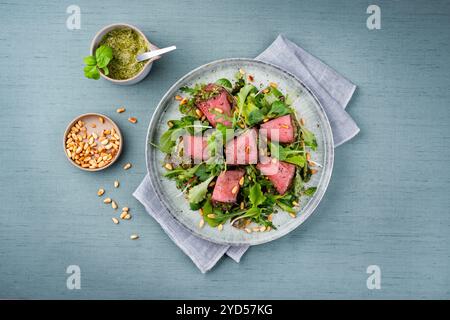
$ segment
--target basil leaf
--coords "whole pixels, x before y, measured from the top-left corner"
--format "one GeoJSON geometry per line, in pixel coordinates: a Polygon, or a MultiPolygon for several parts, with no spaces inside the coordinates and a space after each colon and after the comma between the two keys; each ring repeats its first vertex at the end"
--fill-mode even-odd
{"type": "Polygon", "coordinates": [[[113,56],[112,48],[108,46],[104,45],[102,45],[96,49],[95,56],[97,63],[98,68],[102,68],[106,67],[111,60],[112,60],[113,56]]]}
{"type": "Polygon", "coordinates": [[[94,66],[98,63],[97,62],[94,56],[88,56],[83,58],[84,63],[88,66],[94,66]]]}
{"type": "Polygon", "coordinates": [[[109,70],[107,66],[106,66],[102,68],[104,72],[104,73],[106,76],[109,75],[109,70]]]}
{"type": "Polygon", "coordinates": [[[100,74],[97,68],[97,66],[93,65],[95,66],[85,66],[84,69],[84,73],[87,78],[95,79],[96,80],[100,78],[100,74]]]}

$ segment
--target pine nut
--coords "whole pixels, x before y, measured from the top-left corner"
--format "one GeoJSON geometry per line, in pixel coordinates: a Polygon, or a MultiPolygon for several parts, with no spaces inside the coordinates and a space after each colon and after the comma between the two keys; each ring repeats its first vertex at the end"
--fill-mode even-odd
{"type": "Polygon", "coordinates": [[[103,117],[99,117],[98,120],[101,121],[99,122],[103,124],[104,122],[104,118],[103,117]]]}
{"type": "Polygon", "coordinates": [[[216,218],[216,215],[214,214],[208,214],[207,217],[212,219],[216,218]]]}
{"type": "Polygon", "coordinates": [[[130,117],[129,119],[128,117],[128,121],[134,124],[137,123],[137,118],[133,117],[130,117]]]}
{"type": "Polygon", "coordinates": [[[117,181],[114,181],[114,187],[117,188],[118,188],[120,184],[119,181],[115,180],[117,181]]]}
{"type": "Polygon", "coordinates": [[[119,224],[119,220],[117,218],[113,217],[112,220],[114,223],[115,224],[119,224]]]}
{"type": "Polygon", "coordinates": [[[131,240],[135,240],[139,239],[139,236],[135,234],[132,234],[130,237],[131,240]]]}
{"type": "Polygon", "coordinates": [[[292,213],[289,213],[289,214],[292,218],[296,218],[296,214],[292,213]]]}
{"type": "Polygon", "coordinates": [[[199,228],[203,228],[203,227],[205,223],[204,219],[201,219],[199,223],[199,228]]]}
{"type": "Polygon", "coordinates": [[[107,204],[108,204],[112,202],[112,199],[108,197],[109,198],[106,198],[102,201],[107,204]]]}
{"type": "Polygon", "coordinates": [[[129,170],[127,169],[131,168],[132,164],[131,166],[131,163],[126,163],[128,164],[125,164],[123,168],[125,170],[129,170]]]}
{"type": "Polygon", "coordinates": [[[125,219],[125,217],[127,214],[127,212],[122,212],[119,217],[121,218],[119,219],[125,219]]]}
{"type": "Polygon", "coordinates": [[[128,207],[124,207],[123,206],[122,211],[127,212],[129,211],[129,208],[128,207]]]}
{"type": "Polygon", "coordinates": [[[111,204],[112,208],[115,210],[118,208],[117,203],[114,201],[112,201],[111,204]]]}
{"type": "Polygon", "coordinates": [[[168,170],[172,170],[173,168],[173,167],[170,163],[166,163],[164,167],[168,170]]]}
{"type": "Polygon", "coordinates": [[[231,192],[233,193],[231,194],[236,194],[238,191],[238,186],[234,186],[231,192]]]}
{"type": "Polygon", "coordinates": [[[105,190],[101,188],[100,188],[97,193],[98,196],[102,196],[105,192],[105,190]]]}
{"type": "Polygon", "coordinates": [[[223,224],[219,224],[217,227],[218,231],[222,231],[223,229],[223,224]]]}
{"type": "Polygon", "coordinates": [[[123,107],[119,108],[115,111],[118,113],[122,113],[126,111],[127,110],[123,107]]]}
{"type": "Polygon", "coordinates": [[[249,234],[252,233],[252,230],[248,228],[243,229],[249,234]]]}

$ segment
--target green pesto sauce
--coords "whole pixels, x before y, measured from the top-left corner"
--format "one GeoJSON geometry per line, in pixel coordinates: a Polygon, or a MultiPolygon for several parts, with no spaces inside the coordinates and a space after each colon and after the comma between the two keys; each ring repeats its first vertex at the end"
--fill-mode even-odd
{"type": "Polygon", "coordinates": [[[137,55],[148,51],[147,44],[143,37],[133,30],[129,28],[118,28],[107,33],[100,42],[99,46],[106,45],[112,48],[113,54],[113,58],[108,65],[109,73],[108,77],[118,80],[125,80],[133,77],[141,71],[147,61],[137,62],[136,59],[137,55]]]}

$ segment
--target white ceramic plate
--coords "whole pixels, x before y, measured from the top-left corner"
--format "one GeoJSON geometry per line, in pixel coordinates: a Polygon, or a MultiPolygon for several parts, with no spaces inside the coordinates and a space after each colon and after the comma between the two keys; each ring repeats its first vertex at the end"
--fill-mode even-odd
{"type": "Polygon", "coordinates": [[[299,80],[291,74],[273,65],[250,59],[243,59],[236,58],[215,61],[202,66],[188,73],[174,84],[167,92],[161,100],[154,113],[148,129],[146,152],[147,169],[158,198],[176,219],[198,236],[217,243],[233,245],[255,245],[274,240],[288,233],[298,227],[311,215],[324,195],[332,173],[334,154],[332,132],[326,115],[321,105],[308,88],[299,80]],[[163,177],[164,170],[163,165],[164,155],[149,143],[158,141],[162,133],[167,130],[167,121],[171,119],[177,119],[182,116],[178,110],[179,101],[174,100],[175,95],[184,95],[179,89],[184,86],[192,86],[197,83],[209,83],[221,78],[234,79],[234,75],[241,68],[255,77],[254,84],[266,86],[270,82],[275,82],[283,93],[288,94],[294,102],[293,105],[300,116],[306,120],[306,127],[316,135],[318,146],[317,151],[312,152],[312,160],[322,165],[318,173],[314,175],[307,186],[317,186],[317,190],[312,197],[302,197],[297,218],[291,218],[289,214],[280,210],[274,217],[273,222],[277,229],[267,232],[255,232],[249,234],[233,227],[228,222],[221,231],[206,225],[202,228],[197,227],[201,218],[198,212],[190,210],[188,203],[176,187],[174,182],[163,177]]]}

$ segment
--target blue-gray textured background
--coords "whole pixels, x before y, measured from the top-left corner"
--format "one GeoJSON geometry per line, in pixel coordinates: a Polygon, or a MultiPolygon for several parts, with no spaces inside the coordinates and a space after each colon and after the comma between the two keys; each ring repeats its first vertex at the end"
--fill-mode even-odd
{"type": "Polygon", "coordinates": [[[298,1],[211,1],[100,1],[0,1],[0,182],[0,298],[362,298],[450,298],[450,214],[449,210],[450,106],[450,1],[338,1],[332,0],[298,1]],[[348,110],[362,129],[355,139],[336,150],[335,168],[330,186],[316,213],[300,228],[280,240],[252,248],[238,265],[226,257],[209,273],[203,276],[130,195],[145,174],[144,149],[147,124],[160,97],[181,76],[195,67],[216,59],[231,57],[254,57],[272,42],[280,32],[338,70],[359,86],[348,110]],[[144,82],[130,87],[120,87],[101,81],[85,80],[82,71],[82,57],[88,54],[91,38],[102,26],[115,22],[128,22],[140,26],[152,42],[160,46],[176,44],[178,49],[155,64],[154,69],[144,82]],[[98,174],[87,173],[74,168],[65,158],[62,148],[62,135],[67,124],[74,116],[86,112],[103,112],[118,122],[125,136],[126,146],[118,165],[98,174]],[[101,185],[122,205],[131,207],[134,219],[116,226],[111,223],[112,210],[95,195],[101,185]],[[382,29],[371,31],[366,28],[366,9],[371,3],[381,6],[382,29]],[[366,267],[379,264],[382,272],[382,290],[367,290],[366,267]],[[73,264],[81,267],[81,290],[67,290],[65,267],[73,264]],[[81,6],[81,30],[68,30],[66,9],[71,3],[81,6]],[[123,105],[128,109],[125,115],[117,115],[114,109],[123,105]],[[140,121],[134,126],[125,120],[131,114],[140,121]],[[121,165],[129,161],[135,166],[129,171],[122,170],[121,165]],[[142,238],[136,242],[128,239],[130,233],[138,233],[142,238]],[[121,180],[121,188],[113,190],[112,184],[115,179],[121,180]]]}

